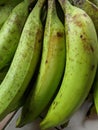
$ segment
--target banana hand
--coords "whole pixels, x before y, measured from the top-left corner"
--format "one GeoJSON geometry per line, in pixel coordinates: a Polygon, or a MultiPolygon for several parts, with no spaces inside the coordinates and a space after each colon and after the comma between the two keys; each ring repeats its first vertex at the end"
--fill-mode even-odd
{"type": "Polygon", "coordinates": [[[79,108],[84,101],[88,94],[92,85],[94,79],[97,66],[97,56],[98,50],[97,43],[98,45],[97,37],[96,33],[95,28],[92,21],[88,15],[82,10],[78,8],[73,6],[66,0],[65,4],[64,2],[65,8],[65,17],[66,15],[65,21],[66,41],[66,65],[65,72],[61,86],[59,91],[56,97],[51,105],[45,118],[40,124],[42,129],[45,129],[56,126],[63,123],[63,122],[67,122],[75,111],[79,108]]]}

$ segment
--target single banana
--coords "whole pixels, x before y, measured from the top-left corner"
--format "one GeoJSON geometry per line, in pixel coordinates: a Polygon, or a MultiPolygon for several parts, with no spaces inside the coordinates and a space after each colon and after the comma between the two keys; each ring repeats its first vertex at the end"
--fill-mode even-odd
{"type": "Polygon", "coordinates": [[[35,120],[47,106],[51,100],[57,89],[62,77],[64,69],[65,63],[65,34],[64,27],[57,15],[55,4],[55,0],[48,0],[48,10],[46,22],[45,29],[43,45],[43,49],[42,54],[41,63],[37,79],[36,80],[34,86],[27,99],[23,107],[22,112],[20,116],[17,121],[17,127],[21,127],[35,120]]]}
{"type": "Polygon", "coordinates": [[[66,41],[66,65],[65,72],[61,86],[59,91],[56,97],[52,103],[44,119],[41,123],[40,125],[42,129],[46,129],[52,127],[62,124],[63,122],[67,122],[73,114],[81,105],[84,101],[88,94],[90,90],[95,76],[97,65],[97,58],[98,48],[97,46],[98,42],[96,33],[94,25],[91,19],[86,13],[86,12],[76,7],[71,5],[67,0],[62,0],[63,2],[63,6],[65,6],[65,21],[66,41]]]}
{"type": "Polygon", "coordinates": [[[4,5],[0,6],[0,29],[4,23],[5,22],[12,11],[12,10],[18,3],[22,1],[23,0],[11,0],[11,1],[4,5]]]}
{"type": "Polygon", "coordinates": [[[75,0],[72,0],[75,6],[76,6],[82,9],[90,16],[94,23],[97,33],[98,36],[98,7],[88,0],[82,1],[84,0],[77,0],[79,1],[75,0]]]}
{"type": "Polygon", "coordinates": [[[9,112],[13,111],[14,105],[20,102],[23,95],[28,86],[29,83],[33,75],[40,57],[41,51],[42,42],[43,30],[42,24],[40,20],[40,12],[42,7],[45,0],[39,0],[37,4],[33,9],[29,16],[28,17],[21,35],[20,41],[16,51],[10,67],[3,81],[0,86],[0,120],[2,120],[9,112]]]}
{"type": "Polygon", "coordinates": [[[23,28],[28,15],[28,6],[24,3],[26,2],[21,2],[23,3],[20,3],[15,7],[10,15],[3,26],[2,27],[0,31],[0,70],[5,67],[7,63],[11,61],[13,57],[15,52],[18,45],[21,34],[23,28]]]}

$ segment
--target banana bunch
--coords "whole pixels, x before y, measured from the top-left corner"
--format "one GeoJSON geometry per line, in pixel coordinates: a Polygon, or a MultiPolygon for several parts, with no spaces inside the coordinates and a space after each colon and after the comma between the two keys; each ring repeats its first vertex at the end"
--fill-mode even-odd
{"type": "Polygon", "coordinates": [[[0,81],[0,121],[8,114],[13,111],[17,110],[22,107],[21,113],[16,122],[16,127],[22,127],[27,124],[36,120],[45,110],[46,112],[44,118],[40,124],[41,129],[43,130],[60,125],[65,124],[69,121],[71,117],[78,109],[83,103],[89,94],[92,89],[93,93],[93,99],[95,103],[95,107],[98,114],[98,47],[98,9],[97,4],[91,2],[87,0],[84,1],[78,0],[60,0],[11,0],[7,1],[5,0],[0,0],[0,11],[1,15],[0,26],[0,81]],[[7,14],[7,10],[10,12],[7,14]]]}

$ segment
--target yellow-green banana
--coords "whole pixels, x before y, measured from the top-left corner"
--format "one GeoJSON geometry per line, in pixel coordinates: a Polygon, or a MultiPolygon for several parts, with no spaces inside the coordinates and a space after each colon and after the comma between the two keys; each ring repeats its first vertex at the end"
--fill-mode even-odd
{"type": "Polygon", "coordinates": [[[98,36],[98,7],[88,0],[82,1],[80,0],[76,1],[78,0],[73,0],[74,5],[84,10],[91,18],[94,23],[97,33],[98,36]]]}
{"type": "Polygon", "coordinates": [[[40,57],[41,52],[42,40],[43,31],[42,24],[40,20],[40,14],[41,8],[43,4],[44,0],[39,0],[38,4],[34,8],[28,17],[21,35],[20,41],[16,51],[10,67],[3,81],[0,86],[0,120],[11,111],[13,111],[13,108],[15,104],[19,103],[30,81],[34,73],[35,69],[40,57]]]}
{"type": "Polygon", "coordinates": [[[65,63],[65,35],[64,26],[61,22],[57,15],[55,4],[55,0],[48,0],[48,10],[46,22],[45,29],[43,44],[42,56],[41,63],[37,79],[36,80],[33,88],[23,107],[22,112],[20,116],[17,121],[17,126],[20,127],[35,120],[46,107],[48,105],[56,91],[61,80],[61,78],[63,74],[65,63]]]}
{"type": "Polygon", "coordinates": [[[17,46],[18,45],[21,34],[23,28],[28,15],[28,6],[24,3],[26,2],[22,2],[20,3],[15,7],[10,15],[2,27],[0,31],[0,69],[1,69],[8,64],[8,61],[9,63],[12,59],[16,50],[17,46]]]}
{"type": "Polygon", "coordinates": [[[44,119],[41,123],[40,125],[42,129],[45,129],[56,126],[63,123],[63,122],[67,122],[75,111],[79,108],[84,101],[88,94],[92,85],[95,76],[97,65],[97,58],[98,48],[97,46],[98,42],[96,33],[94,25],[91,19],[86,13],[85,11],[81,10],[81,9],[71,5],[67,0],[62,0],[63,2],[63,6],[65,6],[65,21],[66,41],[66,65],[65,72],[62,83],[60,87],[60,89],[56,97],[52,103],[44,119]]]}

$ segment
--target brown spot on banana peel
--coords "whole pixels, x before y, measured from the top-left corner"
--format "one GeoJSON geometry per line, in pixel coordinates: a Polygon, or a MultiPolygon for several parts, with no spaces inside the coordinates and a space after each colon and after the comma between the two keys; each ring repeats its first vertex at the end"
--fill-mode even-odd
{"type": "Polygon", "coordinates": [[[95,69],[95,65],[92,65],[91,67],[91,71],[93,71],[95,69]]]}
{"type": "Polygon", "coordinates": [[[93,52],[92,53],[94,52],[94,48],[90,45],[88,45],[84,43],[83,46],[85,50],[89,53],[93,52]]]}
{"type": "Polygon", "coordinates": [[[92,45],[90,45],[91,51],[94,52],[94,49],[92,45]]]}
{"type": "MultiPolygon", "coordinates": [[[[94,4],[91,2],[87,0],[85,0],[85,1],[80,4],[82,5],[78,5],[78,3],[74,3],[75,6],[76,4],[76,6],[81,8],[82,9],[90,16],[94,23],[97,33],[98,33],[98,7],[94,4]]],[[[80,1],[81,0],[79,0],[79,1],[80,1]]]]}
{"type": "Polygon", "coordinates": [[[90,43],[90,41],[89,44],[86,44],[87,41],[88,43],[88,40],[85,35],[86,34],[81,34],[80,37],[83,41],[83,45],[84,49],[88,51],[89,52],[94,52],[94,48],[93,47],[90,43]]]}
{"type": "MultiPolygon", "coordinates": [[[[55,53],[54,52],[57,48],[56,48],[56,45],[52,43],[55,43],[55,40],[58,39],[59,36],[59,40],[61,38],[64,36],[64,33],[60,31],[58,31],[56,34],[54,33],[54,35],[53,36],[50,36],[50,43],[48,48],[49,48],[49,53],[52,53],[53,56],[55,53]],[[53,47],[51,47],[53,45],[53,47]],[[51,44],[52,44],[52,45],[51,44]]],[[[59,48],[60,51],[63,50],[63,48],[59,48]]],[[[61,43],[62,44],[62,43],[61,43]]],[[[48,58],[47,58],[48,59],[48,58]]]]}
{"type": "Polygon", "coordinates": [[[48,61],[47,59],[45,63],[46,63],[47,65],[48,61]]]}
{"type": "Polygon", "coordinates": [[[64,34],[61,32],[57,32],[57,37],[63,37],[64,34]]]}
{"type": "Polygon", "coordinates": [[[87,14],[85,13],[82,14],[73,16],[72,19],[73,22],[74,20],[74,23],[80,27],[84,26],[83,25],[83,23],[79,20],[81,19],[77,19],[81,16],[80,15],[84,17],[87,17],[87,14]]]}

